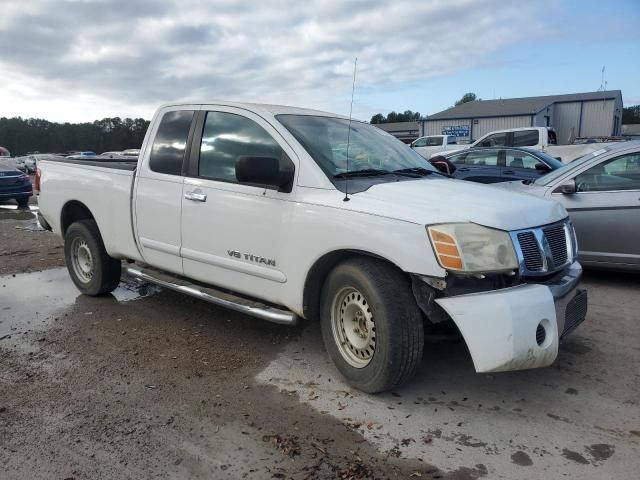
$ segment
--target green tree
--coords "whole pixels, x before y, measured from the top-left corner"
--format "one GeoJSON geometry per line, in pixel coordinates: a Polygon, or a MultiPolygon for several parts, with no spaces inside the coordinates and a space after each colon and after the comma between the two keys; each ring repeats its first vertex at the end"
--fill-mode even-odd
{"type": "Polygon", "coordinates": [[[455,102],[455,106],[456,106],[473,101],[481,101],[481,99],[477,97],[475,93],[471,92],[468,92],[463,95],[459,100],[455,102]]]}
{"type": "Polygon", "coordinates": [[[371,117],[370,123],[373,124],[378,124],[385,123],[386,121],[386,117],[380,113],[377,113],[371,117]]]}
{"type": "Polygon", "coordinates": [[[388,113],[386,117],[380,113],[377,114],[371,117],[370,124],[378,124],[385,123],[402,122],[417,121],[423,118],[419,112],[414,112],[411,110],[406,110],[405,112],[399,113],[392,111],[388,113]]]}
{"type": "Polygon", "coordinates": [[[623,108],[622,123],[625,124],[640,124],[640,105],[632,106],[623,108]]]}

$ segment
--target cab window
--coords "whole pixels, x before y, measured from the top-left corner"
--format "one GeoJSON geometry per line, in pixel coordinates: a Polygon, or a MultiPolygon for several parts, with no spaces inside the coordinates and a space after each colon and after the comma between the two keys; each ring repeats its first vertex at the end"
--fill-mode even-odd
{"type": "Polygon", "coordinates": [[[539,136],[538,130],[526,130],[522,131],[517,131],[513,132],[513,146],[518,147],[530,146],[534,146],[538,144],[539,136]]]}
{"type": "Polygon", "coordinates": [[[507,133],[495,133],[497,134],[490,135],[483,140],[479,145],[485,147],[498,146],[502,146],[506,145],[507,133]]]}
{"type": "Polygon", "coordinates": [[[256,122],[240,115],[223,112],[208,112],[206,118],[201,141],[198,173],[200,177],[227,182],[238,183],[235,172],[236,161],[242,156],[273,157],[281,160],[285,158],[284,151],[270,134],[256,122]]]}
{"type": "Polygon", "coordinates": [[[149,167],[152,171],[172,175],[181,175],[183,162],[194,111],[188,110],[169,112],[165,113],[162,118],[152,146],[149,163],[149,167]]]}
{"type": "Polygon", "coordinates": [[[417,139],[413,144],[414,147],[425,147],[427,143],[426,138],[419,138],[421,139],[417,139]]]}

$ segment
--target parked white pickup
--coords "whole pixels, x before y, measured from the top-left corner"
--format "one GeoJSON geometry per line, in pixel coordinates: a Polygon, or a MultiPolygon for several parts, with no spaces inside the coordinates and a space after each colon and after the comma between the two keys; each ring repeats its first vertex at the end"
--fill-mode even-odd
{"type": "Polygon", "coordinates": [[[582,269],[576,261],[575,237],[565,209],[556,202],[445,177],[395,138],[373,126],[328,113],[280,106],[216,102],[166,105],[154,114],[138,159],[44,159],[38,164],[40,223],[65,239],[65,259],[72,279],[81,292],[91,295],[107,294],[117,286],[123,268],[136,277],[267,320],[292,324],[299,318],[321,321],[324,344],[339,370],[352,385],[368,392],[386,391],[409,380],[421,363],[425,335],[439,322],[462,334],[478,372],[522,369],[549,365],[557,356],[560,336],[584,318],[586,293],[577,288],[582,269]]]}
{"type": "Polygon", "coordinates": [[[453,150],[461,150],[480,146],[481,147],[506,146],[529,147],[543,151],[549,155],[556,158],[564,163],[568,163],[586,154],[601,149],[604,143],[590,143],[571,145],[557,145],[557,138],[554,130],[547,127],[527,127],[494,131],[487,134],[470,144],[466,145],[459,145],[453,148],[441,149],[436,152],[431,153],[428,158],[438,155],[443,155],[449,153],[453,150]]]}
{"type": "Polygon", "coordinates": [[[460,149],[457,137],[449,135],[431,135],[418,138],[413,142],[410,145],[416,152],[426,159],[429,159],[435,152],[448,152],[460,149]]]}

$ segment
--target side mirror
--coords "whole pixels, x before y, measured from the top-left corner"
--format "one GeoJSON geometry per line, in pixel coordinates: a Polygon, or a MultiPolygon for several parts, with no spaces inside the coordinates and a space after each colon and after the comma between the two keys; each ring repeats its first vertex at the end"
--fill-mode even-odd
{"type": "Polygon", "coordinates": [[[576,185],[575,179],[571,179],[566,181],[557,187],[553,192],[554,193],[571,194],[575,194],[577,190],[576,185]]]}
{"type": "Polygon", "coordinates": [[[551,168],[547,165],[543,163],[536,163],[535,165],[535,169],[539,171],[546,172],[552,171],[551,170],[551,168]]]}
{"type": "Polygon", "coordinates": [[[267,188],[277,189],[279,191],[290,192],[292,188],[294,175],[294,167],[289,159],[281,168],[281,159],[274,157],[246,156],[239,156],[236,162],[235,169],[236,178],[238,182],[250,184],[267,188]]]}

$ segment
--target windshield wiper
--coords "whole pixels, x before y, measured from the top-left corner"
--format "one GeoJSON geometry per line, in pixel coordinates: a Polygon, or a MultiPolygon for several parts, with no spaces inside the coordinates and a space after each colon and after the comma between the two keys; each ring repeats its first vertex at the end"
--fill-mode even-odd
{"type": "Polygon", "coordinates": [[[342,178],[361,177],[376,176],[392,174],[392,172],[386,170],[376,169],[361,169],[363,170],[358,170],[342,172],[337,174],[333,175],[333,178],[342,178]]]}
{"type": "Polygon", "coordinates": [[[430,175],[437,172],[421,167],[414,167],[410,168],[399,169],[391,172],[399,175],[404,175],[418,177],[430,175]]]}

